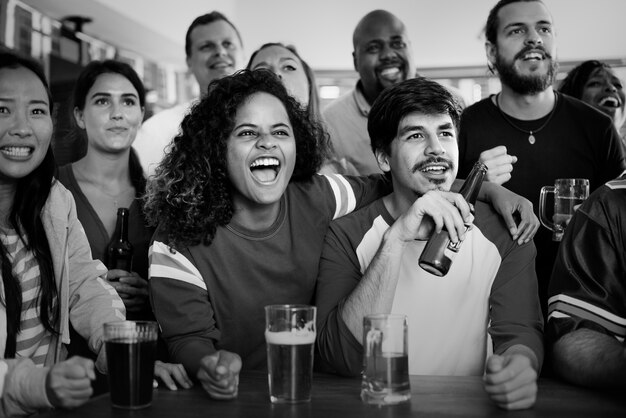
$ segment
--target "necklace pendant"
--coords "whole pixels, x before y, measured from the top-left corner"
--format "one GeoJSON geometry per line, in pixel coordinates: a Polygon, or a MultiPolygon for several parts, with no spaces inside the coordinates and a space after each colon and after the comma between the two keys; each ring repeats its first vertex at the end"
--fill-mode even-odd
{"type": "Polygon", "coordinates": [[[532,145],[534,145],[536,141],[536,140],[535,136],[531,133],[528,138],[529,143],[532,145]]]}

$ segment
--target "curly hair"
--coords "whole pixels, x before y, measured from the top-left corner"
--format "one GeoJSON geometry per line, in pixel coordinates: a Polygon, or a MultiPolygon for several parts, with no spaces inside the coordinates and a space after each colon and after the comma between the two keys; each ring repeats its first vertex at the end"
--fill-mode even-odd
{"type": "Polygon", "coordinates": [[[307,181],[316,173],[327,154],[329,139],[322,126],[290,96],[281,82],[273,73],[267,70],[242,70],[230,76],[215,80],[209,85],[208,94],[192,108],[181,124],[181,133],[174,139],[163,160],[156,170],[155,176],[148,184],[144,208],[148,221],[159,228],[167,237],[167,244],[173,247],[212,243],[217,227],[229,224],[233,214],[232,185],[228,177],[227,156],[228,139],[234,127],[236,112],[252,94],[263,92],[273,95],[284,105],[293,129],[296,146],[295,168],[290,181],[307,181]]]}

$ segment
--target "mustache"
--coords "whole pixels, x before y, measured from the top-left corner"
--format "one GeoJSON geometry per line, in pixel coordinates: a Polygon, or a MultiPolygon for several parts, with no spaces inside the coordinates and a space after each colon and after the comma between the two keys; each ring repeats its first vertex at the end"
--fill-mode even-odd
{"type": "Polygon", "coordinates": [[[523,48],[520,52],[515,55],[515,59],[519,59],[521,58],[528,53],[531,52],[541,51],[546,58],[553,59],[552,55],[548,53],[542,45],[537,45],[539,46],[527,46],[523,48]]]}
{"type": "Polygon", "coordinates": [[[448,159],[440,157],[432,157],[428,159],[417,163],[412,167],[411,172],[414,173],[423,169],[427,166],[433,164],[445,165],[449,171],[454,168],[454,163],[448,159]]]}

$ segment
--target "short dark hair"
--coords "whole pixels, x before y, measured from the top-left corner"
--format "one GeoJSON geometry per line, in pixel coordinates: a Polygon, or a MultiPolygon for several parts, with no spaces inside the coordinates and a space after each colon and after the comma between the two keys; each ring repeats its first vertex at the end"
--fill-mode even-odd
{"type": "Polygon", "coordinates": [[[603,62],[595,60],[589,60],[580,64],[571,70],[563,80],[560,85],[558,90],[563,93],[581,100],[584,88],[591,75],[598,69],[601,68],[611,72],[611,66],[603,62]]]}
{"type": "Polygon", "coordinates": [[[401,120],[410,113],[419,112],[429,115],[436,114],[448,114],[451,118],[456,130],[458,131],[462,107],[456,98],[444,87],[440,84],[424,77],[416,77],[387,88],[377,98],[371,108],[368,119],[368,131],[371,141],[371,147],[374,152],[379,150],[390,156],[391,143],[395,137],[401,120]]]}
{"type": "Polygon", "coordinates": [[[241,44],[243,47],[243,42],[240,34],[238,30],[232,22],[225,16],[221,13],[217,11],[212,11],[212,12],[199,16],[192,22],[188,29],[186,33],[185,40],[185,49],[187,59],[191,56],[192,49],[191,40],[191,33],[195,27],[209,24],[220,20],[224,21],[230,25],[234,29],[241,44]]]}
{"type": "Polygon", "coordinates": [[[520,2],[537,2],[544,3],[540,0],[500,0],[490,11],[487,20],[485,28],[485,34],[486,38],[490,43],[495,44],[497,40],[497,36],[499,21],[498,12],[504,7],[510,4],[520,2]]]}

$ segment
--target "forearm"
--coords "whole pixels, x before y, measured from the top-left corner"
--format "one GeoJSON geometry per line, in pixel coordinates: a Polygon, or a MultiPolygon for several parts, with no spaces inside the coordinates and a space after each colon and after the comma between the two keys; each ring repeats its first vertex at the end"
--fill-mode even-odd
{"type": "Polygon", "coordinates": [[[626,349],[622,343],[610,336],[589,329],[581,328],[561,337],[553,346],[553,363],[555,371],[566,380],[576,384],[598,388],[626,388],[626,349]]]}
{"type": "Polygon", "coordinates": [[[502,353],[505,355],[510,355],[517,354],[522,355],[526,357],[530,360],[531,365],[536,372],[539,373],[539,361],[534,351],[530,348],[521,344],[517,344],[510,347],[502,353]]]}
{"type": "Polygon", "coordinates": [[[45,385],[46,377],[49,371],[47,367],[40,368],[35,366],[30,359],[11,360],[0,360],[0,378],[3,382],[2,392],[0,398],[0,416],[16,416],[29,415],[43,409],[51,408],[52,406],[47,398],[45,385]]]}
{"type": "Polygon", "coordinates": [[[363,316],[374,313],[387,313],[391,311],[397,283],[401,258],[405,243],[396,238],[393,226],[385,234],[377,252],[358,285],[346,300],[341,315],[344,322],[358,341],[362,341],[363,316]]]}
{"type": "Polygon", "coordinates": [[[212,342],[197,338],[184,338],[172,343],[168,342],[168,346],[171,356],[171,361],[174,363],[179,363],[184,366],[189,376],[195,378],[200,367],[202,358],[217,351],[212,342]]]}

